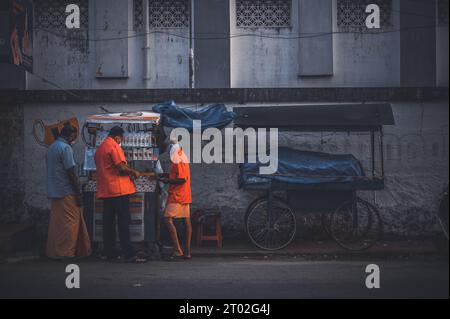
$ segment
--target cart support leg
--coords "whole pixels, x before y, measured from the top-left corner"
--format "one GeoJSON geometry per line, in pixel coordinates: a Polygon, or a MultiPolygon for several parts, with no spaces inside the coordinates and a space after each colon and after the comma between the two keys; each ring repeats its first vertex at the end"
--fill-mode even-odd
{"type": "Polygon", "coordinates": [[[272,228],[273,220],[272,212],[273,200],[273,194],[272,189],[269,189],[268,194],[268,221],[270,228],[272,228]]]}
{"type": "Polygon", "coordinates": [[[385,171],[384,162],[384,132],[382,127],[381,126],[379,135],[380,137],[380,150],[381,168],[381,175],[384,179],[384,169],[385,171]]]}
{"type": "Polygon", "coordinates": [[[268,221],[269,229],[268,234],[266,238],[266,245],[269,244],[271,244],[273,236],[274,225],[273,210],[273,194],[272,187],[270,187],[268,194],[268,221]]]}
{"type": "Polygon", "coordinates": [[[371,158],[372,178],[374,178],[376,173],[375,160],[375,134],[373,130],[371,133],[371,158]]]}
{"type": "Polygon", "coordinates": [[[358,232],[358,217],[357,202],[357,198],[356,191],[353,191],[352,194],[352,209],[353,221],[353,225],[354,235],[356,236],[358,232]]]}

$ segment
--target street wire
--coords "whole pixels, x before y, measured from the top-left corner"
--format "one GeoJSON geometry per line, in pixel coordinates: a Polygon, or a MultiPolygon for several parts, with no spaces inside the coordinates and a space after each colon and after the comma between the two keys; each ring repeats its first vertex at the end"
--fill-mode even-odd
{"type": "MultiPolygon", "coordinates": [[[[86,41],[93,42],[115,41],[136,38],[148,35],[155,34],[167,35],[169,36],[176,37],[188,40],[227,40],[237,38],[250,37],[274,39],[287,40],[307,39],[339,34],[368,35],[376,35],[394,33],[399,33],[405,31],[410,31],[430,29],[438,28],[434,23],[433,25],[427,26],[408,27],[404,28],[394,29],[387,28],[386,30],[370,29],[363,31],[339,31],[316,33],[301,33],[297,36],[283,36],[259,34],[254,33],[238,34],[220,37],[191,37],[165,31],[158,30],[120,37],[116,37],[100,39],[87,38],[86,41]]],[[[73,38],[66,34],[58,33],[53,30],[41,28],[34,28],[51,34],[56,36],[73,40],[73,38]]],[[[84,29],[87,31],[90,29],[84,29]]]]}

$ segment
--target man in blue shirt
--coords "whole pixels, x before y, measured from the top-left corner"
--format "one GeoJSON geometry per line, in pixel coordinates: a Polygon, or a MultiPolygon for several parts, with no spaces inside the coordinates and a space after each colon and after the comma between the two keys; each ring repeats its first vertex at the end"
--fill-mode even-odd
{"type": "Polygon", "coordinates": [[[87,257],[91,252],[91,245],[86,226],[82,212],[82,198],[76,172],[76,165],[71,145],[74,143],[77,137],[77,129],[68,123],[63,127],[57,140],[48,148],[46,161],[47,165],[47,183],[48,197],[51,201],[51,210],[46,251],[46,255],[51,258],[58,259],[81,257],[87,257]]]}

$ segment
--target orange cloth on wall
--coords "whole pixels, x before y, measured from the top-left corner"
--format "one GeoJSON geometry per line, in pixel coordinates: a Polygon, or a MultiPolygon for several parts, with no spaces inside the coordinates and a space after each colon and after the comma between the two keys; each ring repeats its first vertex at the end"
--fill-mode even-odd
{"type": "Polygon", "coordinates": [[[97,198],[110,198],[134,194],[136,189],[130,177],[131,176],[121,175],[117,166],[122,163],[128,164],[127,163],[124,153],[120,145],[112,138],[108,137],[98,148],[95,155],[95,159],[97,176],[97,198]]]}
{"type": "Polygon", "coordinates": [[[192,203],[191,189],[190,182],[190,169],[188,161],[186,157],[181,149],[179,149],[178,154],[180,160],[179,163],[173,163],[171,160],[169,179],[184,179],[187,181],[181,185],[170,185],[168,193],[169,193],[167,204],[175,203],[182,204],[188,204],[192,203]]]}

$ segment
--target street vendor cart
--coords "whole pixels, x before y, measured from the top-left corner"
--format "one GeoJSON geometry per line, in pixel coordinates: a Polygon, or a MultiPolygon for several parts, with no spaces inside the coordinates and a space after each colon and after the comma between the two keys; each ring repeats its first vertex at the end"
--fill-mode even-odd
{"type": "Polygon", "coordinates": [[[359,196],[360,192],[365,191],[375,192],[384,189],[383,126],[395,124],[390,104],[342,104],[340,105],[311,105],[280,107],[247,107],[235,108],[236,115],[235,126],[243,128],[277,128],[282,132],[288,132],[298,134],[309,132],[316,134],[316,138],[306,139],[309,144],[316,142],[324,144],[324,135],[328,140],[339,135],[337,144],[343,145],[352,135],[356,135],[356,143],[348,145],[347,151],[353,152],[352,147],[359,147],[368,153],[363,165],[358,158],[350,154],[337,154],[338,152],[320,152],[306,151],[285,147],[279,149],[279,164],[277,172],[272,175],[259,175],[260,163],[244,163],[240,169],[240,185],[242,189],[261,192],[262,196],[249,205],[245,217],[246,230],[250,239],[257,247],[267,250],[277,250],[288,246],[294,238],[297,230],[296,215],[311,213],[320,213],[323,226],[328,234],[341,246],[349,250],[360,251],[371,247],[381,238],[383,221],[375,204],[359,196]]]}
{"type": "Polygon", "coordinates": [[[129,166],[142,172],[142,176],[134,180],[137,192],[130,197],[130,212],[131,216],[130,229],[130,240],[135,243],[145,243],[157,249],[159,233],[159,193],[157,180],[155,176],[155,170],[158,164],[159,152],[158,143],[160,139],[160,115],[152,112],[134,112],[132,113],[118,113],[93,115],[88,118],[82,129],[82,137],[86,144],[84,167],[85,171],[89,172],[87,181],[83,186],[83,190],[85,206],[85,217],[87,226],[91,239],[95,243],[101,243],[103,239],[103,201],[96,198],[96,180],[94,156],[96,149],[108,135],[110,129],[114,126],[119,126],[123,128],[125,133],[122,145],[129,166]]]}

